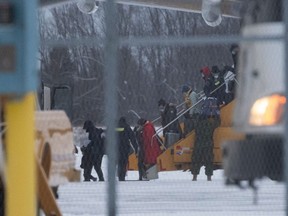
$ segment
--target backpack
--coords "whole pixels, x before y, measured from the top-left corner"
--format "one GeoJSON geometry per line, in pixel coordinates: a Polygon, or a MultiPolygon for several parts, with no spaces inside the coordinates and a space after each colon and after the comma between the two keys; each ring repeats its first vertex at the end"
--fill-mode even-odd
{"type": "Polygon", "coordinates": [[[201,116],[204,117],[219,117],[220,115],[220,108],[218,104],[217,98],[209,97],[203,101],[203,103],[201,109],[201,116]]]}

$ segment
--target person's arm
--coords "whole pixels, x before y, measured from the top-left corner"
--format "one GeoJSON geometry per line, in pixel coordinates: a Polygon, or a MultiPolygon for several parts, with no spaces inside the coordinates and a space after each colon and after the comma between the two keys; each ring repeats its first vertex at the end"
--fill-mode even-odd
{"type": "Polygon", "coordinates": [[[138,155],[138,146],[135,135],[130,126],[127,126],[126,128],[128,135],[130,141],[134,149],[136,155],[137,153],[138,155]]]}
{"type": "Polygon", "coordinates": [[[211,92],[212,91],[213,91],[211,87],[212,87],[212,82],[211,78],[209,78],[205,81],[204,90],[203,88],[206,97],[209,97],[211,92]]]}

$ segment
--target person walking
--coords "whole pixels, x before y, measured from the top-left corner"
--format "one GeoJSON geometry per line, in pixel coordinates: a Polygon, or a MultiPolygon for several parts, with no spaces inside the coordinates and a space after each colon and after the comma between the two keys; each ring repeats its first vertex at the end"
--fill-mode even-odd
{"type": "Polygon", "coordinates": [[[87,145],[83,145],[80,149],[82,153],[82,155],[80,167],[81,168],[84,170],[83,173],[84,181],[88,181],[92,180],[93,181],[97,181],[97,178],[93,176],[92,176],[91,172],[92,172],[93,165],[92,160],[92,156],[91,147],[92,145],[90,141],[87,145]]]}
{"type": "Polygon", "coordinates": [[[104,141],[104,131],[102,128],[98,128],[94,126],[93,122],[89,120],[85,121],[83,129],[84,129],[89,133],[88,137],[91,142],[90,143],[91,146],[89,150],[91,153],[90,158],[89,158],[92,162],[92,167],[90,162],[89,165],[86,170],[86,174],[85,172],[85,168],[84,171],[84,179],[88,180],[89,178],[90,180],[91,172],[93,166],[98,176],[99,180],[100,181],[104,181],[104,178],[101,166],[102,164],[102,160],[105,152],[104,141]]]}

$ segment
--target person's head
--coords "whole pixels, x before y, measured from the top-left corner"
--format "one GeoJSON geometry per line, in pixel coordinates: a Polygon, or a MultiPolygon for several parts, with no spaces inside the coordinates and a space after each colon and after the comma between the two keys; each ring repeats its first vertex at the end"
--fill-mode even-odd
{"type": "Polygon", "coordinates": [[[119,119],[119,123],[121,124],[126,123],[126,118],[123,116],[122,115],[119,119]]]}
{"type": "Polygon", "coordinates": [[[184,94],[185,92],[185,94],[191,90],[191,87],[188,85],[183,85],[182,88],[182,93],[184,94]]]}
{"type": "Polygon", "coordinates": [[[214,66],[216,65],[212,66],[212,73],[213,77],[217,79],[219,77],[220,73],[220,68],[219,70],[218,66],[214,66]]]}
{"type": "Polygon", "coordinates": [[[161,98],[158,102],[158,108],[161,113],[163,113],[165,108],[166,102],[165,100],[161,98]]]}
{"type": "Polygon", "coordinates": [[[144,124],[145,124],[147,120],[143,118],[140,118],[137,122],[138,125],[140,126],[144,126],[144,124]]]}
{"type": "Polygon", "coordinates": [[[83,129],[87,131],[85,132],[88,132],[90,128],[94,126],[93,122],[91,120],[87,120],[84,122],[83,129]]]}
{"type": "Polygon", "coordinates": [[[201,68],[200,71],[201,74],[203,79],[207,79],[211,74],[211,72],[208,66],[201,68]]]}
{"type": "Polygon", "coordinates": [[[239,51],[239,46],[236,44],[232,44],[230,48],[230,51],[232,55],[237,55],[239,51]]]}
{"type": "Polygon", "coordinates": [[[234,74],[234,70],[233,67],[229,66],[230,65],[225,65],[223,70],[224,70],[225,73],[229,71],[233,72],[234,74]]]}

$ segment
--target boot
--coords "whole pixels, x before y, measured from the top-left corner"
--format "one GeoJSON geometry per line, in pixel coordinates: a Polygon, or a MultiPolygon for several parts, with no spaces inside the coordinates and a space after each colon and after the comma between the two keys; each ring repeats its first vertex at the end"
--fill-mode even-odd
{"type": "Polygon", "coordinates": [[[207,181],[212,181],[212,180],[211,176],[207,176],[207,181]]]}
{"type": "Polygon", "coordinates": [[[192,181],[197,181],[197,175],[193,175],[193,177],[192,181]]]}
{"type": "Polygon", "coordinates": [[[97,181],[97,178],[91,175],[90,178],[92,181],[97,181]]]}

